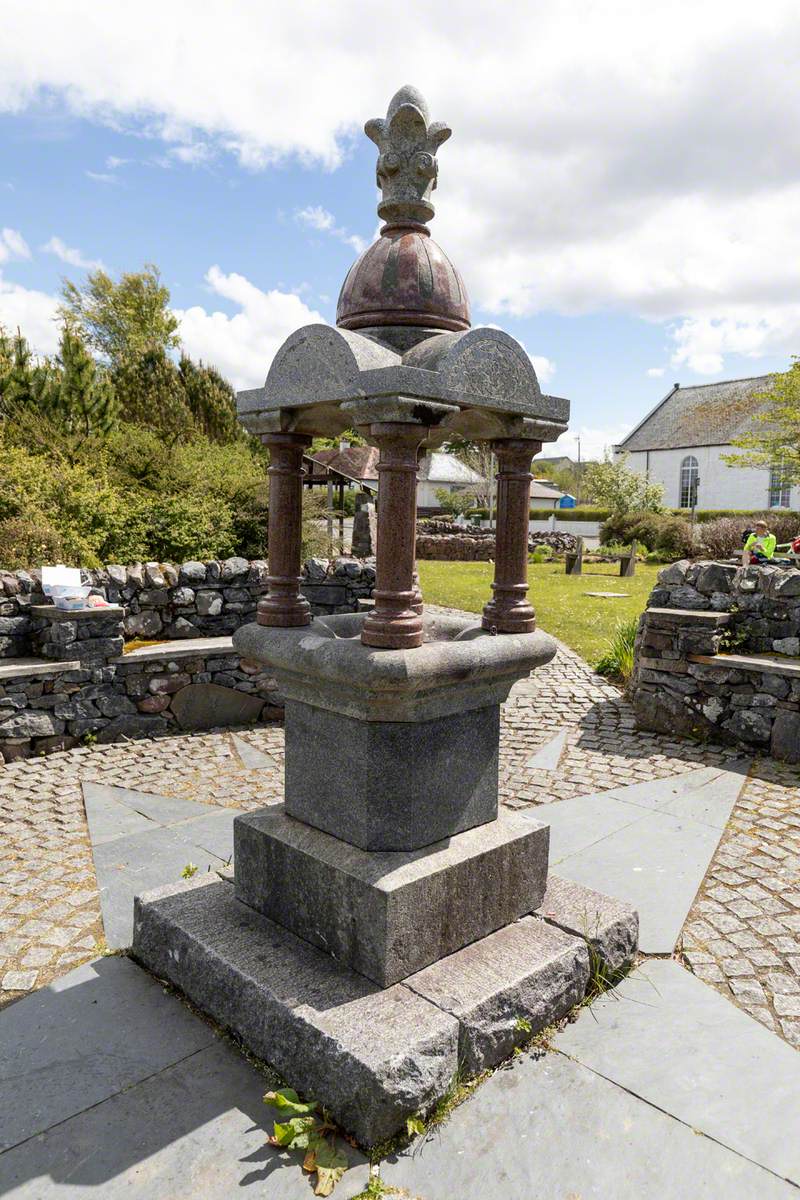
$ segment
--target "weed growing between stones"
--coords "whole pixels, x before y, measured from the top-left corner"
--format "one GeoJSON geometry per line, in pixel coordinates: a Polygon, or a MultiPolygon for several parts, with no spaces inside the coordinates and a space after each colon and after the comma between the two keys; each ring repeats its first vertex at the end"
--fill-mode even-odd
{"type": "Polygon", "coordinates": [[[198,868],[194,863],[188,862],[181,872],[181,879],[192,879],[198,870],[198,868]]]}
{"type": "Polygon", "coordinates": [[[297,1092],[289,1087],[267,1092],[263,1098],[264,1102],[279,1110],[288,1119],[274,1122],[273,1134],[267,1137],[268,1144],[277,1147],[304,1151],[303,1170],[317,1176],[314,1194],[325,1197],[331,1195],[335,1187],[348,1168],[349,1162],[346,1155],[337,1149],[335,1139],[337,1128],[328,1115],[315,1101],[301,1102],[297,1092]]]}

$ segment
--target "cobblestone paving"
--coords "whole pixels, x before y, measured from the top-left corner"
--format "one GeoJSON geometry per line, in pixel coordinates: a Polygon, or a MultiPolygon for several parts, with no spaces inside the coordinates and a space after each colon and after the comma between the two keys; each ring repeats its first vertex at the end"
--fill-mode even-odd
{"type": "MultiPolygon", "coordinates": [[[[275,725],[238,731],[235,735],[272,758],[274,770],[247,769],[229,732],[206,733],[77,750],[0,767],[0,1004],[49,981],[102,948],[102,926],[79,785],[86,780],[250,810],[281,795],[284,730],[275,725]]],[[[800,768],[756,761],[684,929],[683,958],[688,967],[793,1044],[800,1043],[800,768]]],[[[666,777],[707,765],[723,765],[739,755],[734,750],[635,731],[631,709],[617,691],[564,647],[552,663],[516,687],[504,709],[501,742],[501,798],[511,807],[523,807],[666,777]],[[566,725],[570,732],[557,772],[526,767],[532,755],[566,725]]]]}

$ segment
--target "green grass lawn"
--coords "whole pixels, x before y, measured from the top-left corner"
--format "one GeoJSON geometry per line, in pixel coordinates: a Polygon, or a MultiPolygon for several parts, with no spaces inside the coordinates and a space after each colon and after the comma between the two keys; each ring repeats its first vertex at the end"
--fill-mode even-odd
{"type": "MultiPolygon", "coordinates": [[[[617,622],[641,614],[661,566],[637,563],[635,577],[621,580],[616,563],[584,564],[584,575],[576,577],[566,576],[563,562],[529,565],[530,598],[535,608],[539,626],[561,640],[593,665],[601,657],[617,622]],[[586,596],[587,591],[605,591],[625,593],[625,598],[612,599],[586,596]]],[[[418,568],[424,598],[427,602],[478,613],[491,594],[490,587],[493,576],[493,564],[479,562],[473,563],[418,561],[418,568]]]]}

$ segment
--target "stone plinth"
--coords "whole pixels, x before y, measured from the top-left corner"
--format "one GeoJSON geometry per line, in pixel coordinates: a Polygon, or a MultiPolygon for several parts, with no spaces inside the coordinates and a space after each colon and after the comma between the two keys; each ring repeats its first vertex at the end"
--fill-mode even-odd
{"type": "Polygon", "coordinates": [[[276,630],[252,624],[237,631],[233,642],[238,652],[271,667],[286,702],[286,812],[364,850],[413,851],[494,819],[497,814],[499,707],[515,682],[554,657],[555,643],[541,632],[494,637],[467,618],[424,616],[425,642],[410,650],[378,650],[361,643],[362,613],[316,619],[307,630],[276,630]]]}
{"type": "Polygon", "coordinates": [[[240,900],[385,988],[538,907],[546,889],[550,828],[505,810],[497,820],[430,846],[425,852],[395,853],[368,853],[290,817],[278,806],[238,817],[234,823],[234,857],[236,892],[240,900]]]}
{"type": "Polygon", "coordinates": [[[238,901],[230,884],[208,877],[177,883],[136,898],[133,953],[140,962],[175,986],[304,1094],[315,1097],[360,1144],[368,1147],[395,1134],[408,1116],[429,1110],[450,1085],[457,1072],[495,1066],[519,1044],[582,998],[589,975],[585,942],[527,917],[401,983],[382,989],[238,901]]]}
{"type": "Polygon", "coordinates": [[[498,810],[499,705],[419,722],[367,721],[288,700],[285,709],[286,732],[285,785],[286,813],[365,850],[409,851],[494,820],[498,810]]]}

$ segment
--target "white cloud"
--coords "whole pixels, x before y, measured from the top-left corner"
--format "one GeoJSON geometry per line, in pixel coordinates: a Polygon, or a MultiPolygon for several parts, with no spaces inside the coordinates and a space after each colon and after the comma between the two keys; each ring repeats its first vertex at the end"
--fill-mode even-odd
{"type": "Polygon", "coordinates": [[[122,166],[129,164],[132,160],[111,155],[106,158],[105,162],[106,170],[113,171],[122,166]]]}
{"type": "Polygon", "coordinates": [[[7,227],[0,230],[0,263],[13,259],[27,259],[31,257],[30,250],[25,240],[19,232],[7,227]]]}
{"type": "MultiPolygon", "coordinates": [[[[488,22],[484,4],[430,5],[420,21],[412,6],[403,36],[377,26],[367,0],[345,0],[326,8],[300,0],[291,5],[141,0],[135,8],[76,0],[67,6],[29,0],[5,13],[0,55],[0,110],[18,112],[47,94],[80,116],[162,140],[172,157],[232,154],[245,169],[257,170],[288,159],[333,170],[346,159],[365,119],[383,113],[393,87],[410,80],[428,93],[434,118],[450,121],[455,135],[441,150],[435,234],[463,272],[475,304],[491,313],[525,316],[546,309],[568,314],[616,310],[669,324],[676,364],[698,372],[722,368],[728,354],[784,354],[800,345],[795,266],[800,254],[796,64],[800,51],[800,10],[794,0],[763,0],[757,5],[718,0],[658,0],[589,5],[582,1],[506,0],[502,21],[488,22]]],[[[364,217],[372,221],[370,197],[364,194],[364,217]]],[[[114,175],[89,173],[100,182],[115,182],[114,175]]]]}
{"type": "Polygon", "coordinates": [[[349,234],[345,228],[338,225],[334,216],[328,211],[318,205],[306,207],[295,212],[295,221],[315,231],[325,233],[337,239],[350,246],[358,256],[367,248],[368,243],[358,235],[349,234]]]}
{"type": "Polygon", "coordinates": [[[664,375],[665,369],[664,367],[652,367],[647,369],[646,375],[651,378],[658,378],[664,375]]]}
{"type": "Polygon", "coordinates": [[[42,251],[52,254],[66,264],[86,270],[94,270],[103,267],[102,260],[87,259],[79,249],[67,246],[62,239],[54,235],[41,247],[42,251]]]}
{"type": "Polygon", "coordinates": [[[58,297],[36,290],[32,290],[5,279],[0,272],[0,325],[13,332],[19,328],[36,354],[50,354],[56,350],[58,342],[57,313],[58,297]]]}
{"type": "Polygon", "coordinates": [[[172,148],[170,152],[173,157],[185,165],[198,166],[205,165],[214,158],[214,150],[206,142],[197,142],[195,143],[179,145],[172,148]]]}
{"type": "Polygon", "coordinates": [[[95,182],[110,185],[114,185],[119,183],[119,179],[114,175],[110,173],[96,172],[90,170],[86,170],[85,175],[95,182]]]}
{"type": "Polygon", "coordinates": [[[231,316],[221,311],[208,311],[200,306],[175,311],[180,323],[179,335],[190,356],[216,366],[238,389],[263,385],[271,360],[281,344],[290,333],[302,325],[324,322],[320,314],[311,309],[294,293],[275,290],[264,292],[239,273],[226,274],[217,266],[211,266],[205,277],[211,291],[235,305],[240,310],[231,316]]]}
{"type": "Polygon", "coordinates": [[[536,355],[529,355],[534,367],[540,387],[545,387],[553,377],[556,372],[556,365],[554,361],[544,356],[536,355]]]}

